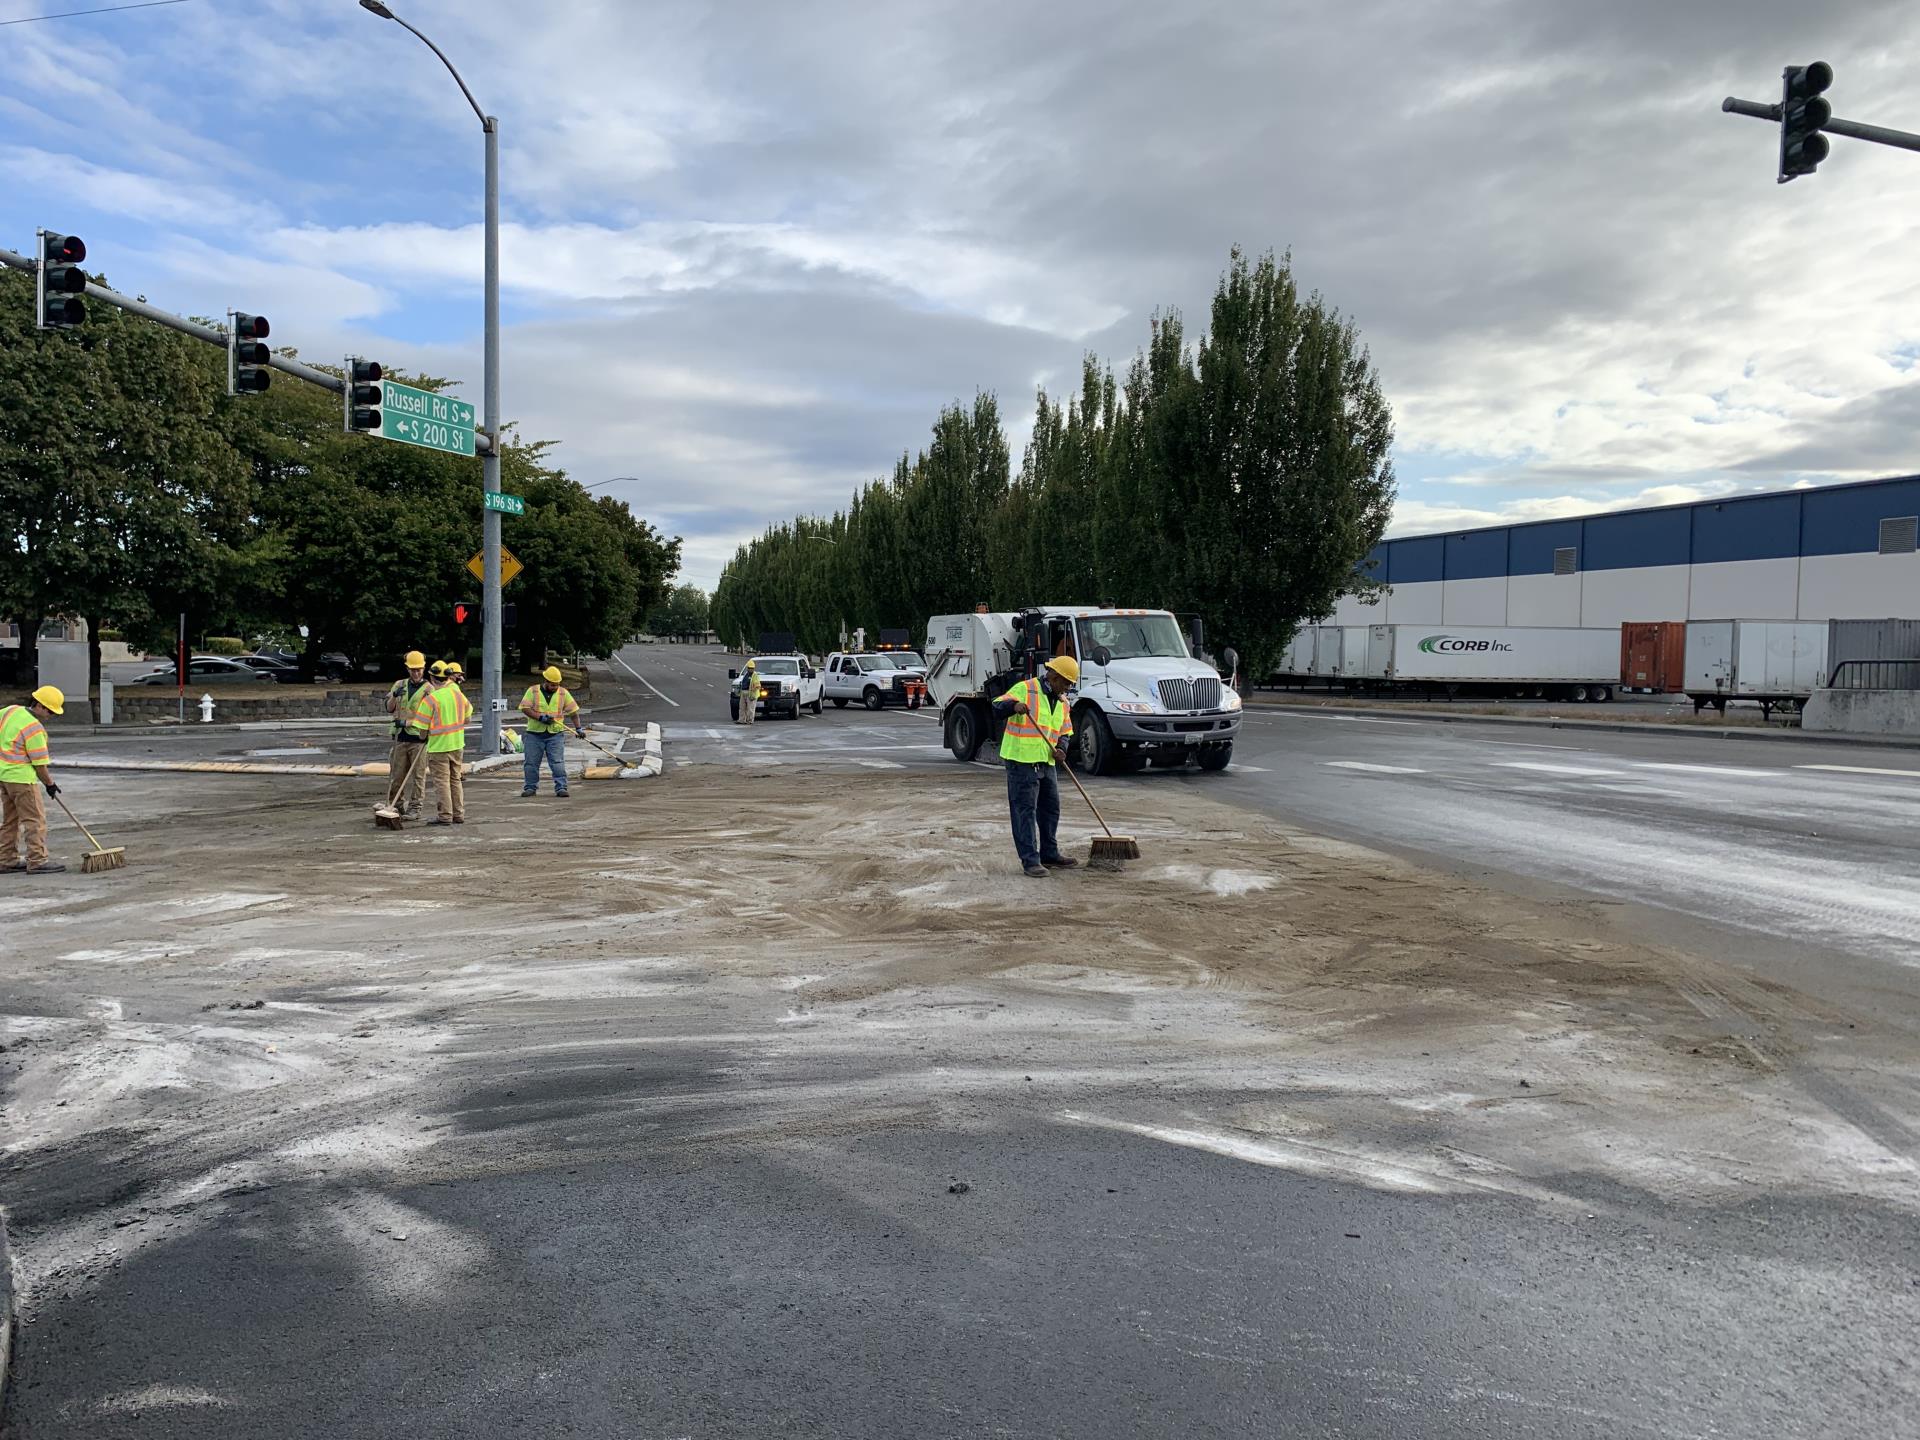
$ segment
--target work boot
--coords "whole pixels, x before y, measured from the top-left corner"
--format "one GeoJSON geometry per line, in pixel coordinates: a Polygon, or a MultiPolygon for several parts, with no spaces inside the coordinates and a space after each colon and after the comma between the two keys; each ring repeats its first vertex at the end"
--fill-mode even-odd
{"type": "Polygon", "coordinates": [[[555,798],[570,798],[570,794],[569,790],[563,789],[555,791],[555,798]]]}
{"type": "Polygon", "coordinates": [[[537,792],[532,789],[525,789],[519,793],[519,798],[530,798],[535,797],[537,792]]]}
{"type": "Polygon", "coordinates": [[[454,822],[450,819],[436,817],[426,822],[426,826],[451,826],[454,822]]]}
{"type": "Polygon", "coordinates": [[[452,822],[454,825],[461,825],[465,823],[465,817],[455,817],[452,822]]]}
{"type": "Polygon", "coordinates": [[[25,867],[26,873],[33,874],[44,874],[63,873],[68,869],[64,864],[56,862],[49,862],[40,865],[25,867]]]}
{"type": "Polygon", "coordinates": [[[1024,867],[1024,875],[1033,878],[1049,878],[1050,872],[1043,864],[1032,864],[1024,867]]]}
{"type": "Polygon", "coordinates": [[[1070,857],[1062,855],[1051,857],[1043,857],[1041,864],[1045,867],[1052,869],[1067,869],[1076,868],[1080,862],[1070,857]]]}
{"type": "Polygon", "coordinates": [[[0,865],[0,873],[16,873],[25,872],[28,868],[25,863],[17,860],[5,865],[0,865]]]}

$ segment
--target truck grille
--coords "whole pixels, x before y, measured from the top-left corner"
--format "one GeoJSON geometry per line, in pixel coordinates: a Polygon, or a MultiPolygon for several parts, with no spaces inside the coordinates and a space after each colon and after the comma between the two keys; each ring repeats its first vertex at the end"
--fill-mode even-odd
{"type": "Polygon", "coordinates": [[[1170,711],[1208,710],[1218,708],[1221,702],[1222,686],[1220,680],[1203,678],[1198,680],[1174,679],[1157,682],[1161,704],[1170,711]]]}

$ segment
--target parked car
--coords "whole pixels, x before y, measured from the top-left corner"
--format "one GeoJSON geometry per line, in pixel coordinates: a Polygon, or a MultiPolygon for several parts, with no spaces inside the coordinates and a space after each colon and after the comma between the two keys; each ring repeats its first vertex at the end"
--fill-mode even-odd
{"type": "MultiPolygon", "coordinates": [[[[762,696],[759,702],[759,714],[797,719],[803,708],[808,708],[817,716],[823,711],[820,672],[806,662],[805,657],[796,655],[763,655],[753,657],[753,663],[759,676],[762,696]]],[[[739,669],[731,669],[728,673],[730,682],[729,701],[730,716],[737,721],[741,693],[738,687],[739,669]]]]}
{"type": "Polygon", "coordinates": [[[240,663],[251,669],[262,678],[285,684],[298,683],[300,679],[298,664],[261,654],[236,656],[240,663]]]}
{"type": "MultiPolygon", "coordinates": [[[[272,683],[272,677],[262,674],[238,660],[224,657],[197,655],[189,658],[187,681],[188,686],[272,683]]],[[[125,683],[136,685],[177,686],[177,665],[168,663],[149,673],[125,683]]]]}
{"type": "Polygon", "coordinates": [[[925,669],[909,663],[919,658],[906,652],[890,653],[854,653],[836,652],[827,658],[823,674],[823,693],[838,709],[855,700],[874,712],[891,703],[917,709],[924,694],[925,669]]]}

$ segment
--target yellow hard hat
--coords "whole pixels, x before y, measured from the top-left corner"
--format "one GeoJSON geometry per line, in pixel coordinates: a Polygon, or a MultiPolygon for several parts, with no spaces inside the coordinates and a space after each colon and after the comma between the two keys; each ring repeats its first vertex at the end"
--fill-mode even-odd
{"type": "Polygon", "coordinates": [[[1080,668],[1076,659],[1069,655],[1060,655],[1048,661],[1045,668],[1054,671],[1070,684],[1077,683],[1080,677],[1080,668]]]}
{"type": "Polygon", "coordinates": [[[425,668],[427,662],[422,652],[415,650],[406,653],[403,662],[406,668],[425,668]]]}
{"type": "Polygon", "coordinates": [[[32,698],[56,716],[64,714],[65,694],[58,688],[51,685],[45,685],[32,692],[32,698]]]}
{"type": "Polygon", "coordinates": [[[450,676],[459,677],[464,677],[464,672],[463,667],[457,663],[453,662],[449,662],[446,666],[446,674],[450,676]]]}
{"type": "Polygon", "coordinates": [[[542,680],[549,684],[559,685],[563,679],[562,674],[557,666],[548,666],[541,673],[542,680]]]}
{"type": "Polygon", "coordinates": [[[430,668],[430,674],[437,678],[444,678],[448,671],[448,667],[445,662],[435,661],[430,668]]]}

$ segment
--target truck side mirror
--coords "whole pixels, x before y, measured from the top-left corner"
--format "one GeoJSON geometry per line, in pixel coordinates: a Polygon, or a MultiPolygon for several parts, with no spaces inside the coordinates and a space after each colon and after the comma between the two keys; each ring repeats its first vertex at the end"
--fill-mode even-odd
{"type": "Polygon", "coordinates": [[[736,667],[727,671],[729,680],[738,680],[740,673],[736,667]]]}
{"type": "Polygon", "coordinates": [[[1205,648],[1205,629],[1203,619],[1197,615],[1190,618],[1188,629],[1192,647],[1196,654],[1205,648]]]}
{"type": "Polygon", "coordinates": [[[1104,645],[1099,645],[1093,651],[1091,657],[1096,664],[1104,668],[1112,662],[1112,656],[1110,648],[1104,645]]]}

